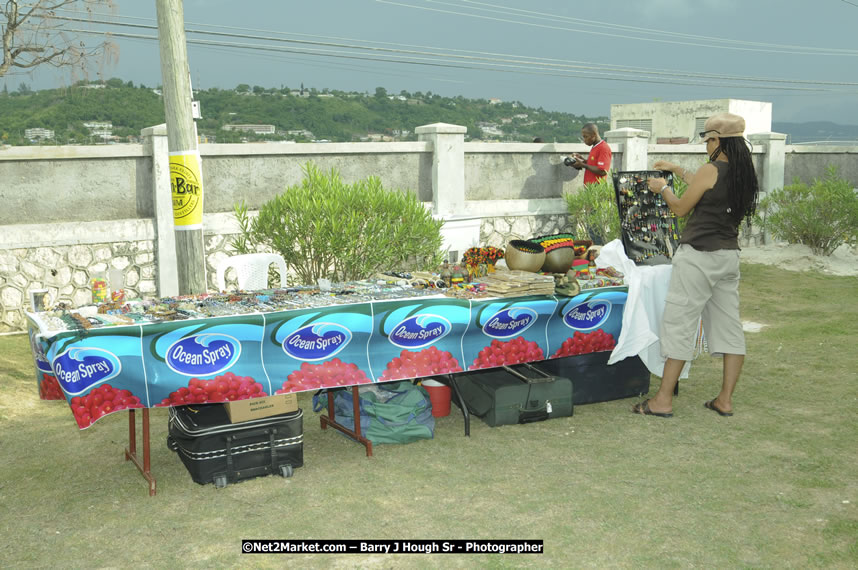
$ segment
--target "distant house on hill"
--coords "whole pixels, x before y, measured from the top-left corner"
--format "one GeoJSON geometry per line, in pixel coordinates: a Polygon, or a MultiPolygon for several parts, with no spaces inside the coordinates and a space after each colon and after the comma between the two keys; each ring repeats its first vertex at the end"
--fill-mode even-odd
{"type": "Polygon", "coordinates": [[[112,136],[112,131],[113,127],[111,122],[105,121],[89,121],[83,123],[83,126],[88,129],[91,135],[95,137],[108,138],[112,136]]]}
{"type": "Polygon", "coordinates": [[[503,136],[503,132],[497,124],[488,122],[478,122],[477,125],[481,131],[483,135],[498,137],[503,136]]]}
{"type": "Polygon", "coordinates": [[[294,137],[303,137],[309,139],[314,139],[314,133],[308,130],[304,129],[299,129],[297,130],[288,130],[287,135],[294,137]]]}
{"type": "Polygon", "coordinates": [[[495,105],[503,103],[502,102],[502,100],[498,98],[490,98],[489,100],[489,104],[491,105],[495,105]]]}
{"type": "Polygon", "coordinates": [[[32,128],[28,129],[25,129],[25,136],[29,141],[34,142],[45,140],[54,139],[56,133],[52,130],[43,128],[32,128]]]}
{"type": "Polygon", "coordinates": [[[230,131],[251,132],[257,134],[275,134],[276,129],[275,125],[261,124],[227,124],[222,127],[223,130],[230,131]]]}

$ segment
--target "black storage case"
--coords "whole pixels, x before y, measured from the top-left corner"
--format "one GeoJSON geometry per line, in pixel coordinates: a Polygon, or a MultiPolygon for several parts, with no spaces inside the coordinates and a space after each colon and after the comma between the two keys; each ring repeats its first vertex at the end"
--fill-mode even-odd
{"type": "Polygon", "coordinates": [[[567,377],[573,379],[575,387],[573,403],[577,405],[633,397],[648,393],[650,386],[650,372],[638,356],[630,357],[609,366],[607,364],[611,351],[604,351],[595,353],[576,355],[532,363],[533,367],[547,374],[567,377]]]}
{"type": "Polygon", "coordinates": [[[470,413],[479,417],[486,423],[491,426],[527,423],[573,415],[573,385],[569,378],[553,376],[542,372],[526,364],[509,367],[456,374],[453,379],[465,403],[452,399],[460,407],[464,404],[470,413]]]}
{"type": "Polygon", "coordinates": [[[199,405],[171,407],[169,411],[168,447],[177,453],[195,482],[202,484],[213,483],[219,488],[235,482],[260,476],[278,473],[285,477],[291,477],[293,469],[303,465],[303,411],[299,409],[293,412],[232,424],[223,404],[204,404],[199,405]]]}
{"type": "Polygon", "coordinates": [[[679,237],[676,217],[670,210],[661,195],[655,194],[649,190],[648,183],[649,178],[664,178],[668,186],[673,189],[674,178],[672,172],[658,171],[622,171],[613,173],[613,183],[620,219],[622,243],[627,257],[639,265],[669,264],[678,246],[679,237]]]}

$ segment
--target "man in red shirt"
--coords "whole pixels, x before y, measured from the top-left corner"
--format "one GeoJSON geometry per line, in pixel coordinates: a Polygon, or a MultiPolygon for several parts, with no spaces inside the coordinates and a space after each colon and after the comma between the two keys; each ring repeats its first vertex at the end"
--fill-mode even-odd
{"type": "Polygon", "coordinates": [[[605,177],[610,169],[612,157],[612,153],[607,142],[601,139],[596,125],[592,123],[586,123],[581,130],[582,138],[584,143],[592,147],[586,160],[578,153],[574,153],[569,159],[566,164],[578,170],[585,169],[583,184],[595,183],[600,179],[605,177]]]}

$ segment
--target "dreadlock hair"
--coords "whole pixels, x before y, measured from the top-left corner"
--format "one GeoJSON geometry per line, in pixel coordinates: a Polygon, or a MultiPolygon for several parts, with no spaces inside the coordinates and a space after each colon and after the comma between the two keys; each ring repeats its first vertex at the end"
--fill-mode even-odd
{"type": "Polygon", "coordinates": [[[750,218],[755,213],[759,189],[758,182],[752,161],[751,154],[744,138],[740,137],[719,138],[719,150],[725,154],[728,160],[727,178],[728,196],[728,204],[731,216],[737,225],[745,218],[750,218]]]}

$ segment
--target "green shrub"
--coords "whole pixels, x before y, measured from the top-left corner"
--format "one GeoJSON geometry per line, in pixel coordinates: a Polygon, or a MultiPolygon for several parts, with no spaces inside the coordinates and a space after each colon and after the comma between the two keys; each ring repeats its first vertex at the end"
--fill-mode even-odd
{"type": "Polygon", "coordinates": [[[242,232],[231,241],[239,253],[255,251],[260,244],[280,254],[294,270],[302,283],[313,284],[321,277],[337,281],[365,279],[380,271],[395,269],[436,269],[442,258],[440,229],[444,222],[434,220],[430,212],[411,193],[384,189],[379,178],[373,177],[350,184],[344,184],[336,170],[325,173],[309,162],[304,168],[305,176],[301,184],[290,187],[283,193],[262,205],[256,218],[250,219],[244,202],[235,205],[235,214],[242,232]]]}
{"type": "Polygon", "coordinates": [[[620,226],[619,213],[610,174],[595,183],[586,184],[576,193],[565,196],[570,217],[574,222],[575,234],[585,239],[592,239],[594,242],[604,244],[620,237],[620,226]]]}
{"type": "Polygon", "coordinates": [[[839,177],[836,166],[829,166],[823,180],[816,179],[810,187],[795,178],[793,184],[775,190],[760,202],[755,222],[778,238],[790,243],[808,245],[816,255],[829,255],[842,244],[855,240],[858,235],[858,195],[850,182],[839,177]]]}

